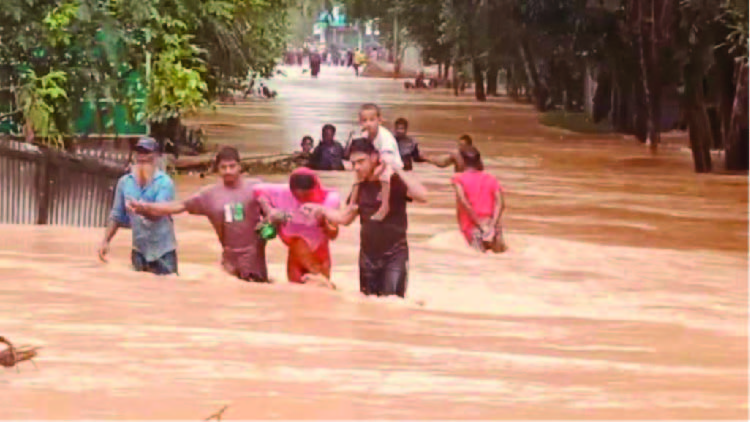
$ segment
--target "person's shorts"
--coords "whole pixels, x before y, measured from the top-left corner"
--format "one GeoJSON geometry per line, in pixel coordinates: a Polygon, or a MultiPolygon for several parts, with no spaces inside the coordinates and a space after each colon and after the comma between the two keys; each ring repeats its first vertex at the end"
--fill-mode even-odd
{"type": "Polygon", "coordinates": [[[132,250],[131,255],[131,262],[133,267],[136,271],[149,272],[158,275],[178,274],[177,258],[176,251],[171,251],[163,255],[156,260],[151,262],[147,261],[143,254],[135,250],[132,250]]]}
{"type": "Polygon", "coordinates": [[[389,251],[382,255],[377,257],[371,257],[361,251],[359,257],[360,291],[365,295],[388,296],[395,295],[403,298],[407,289],[408,279],[408,267],[409,253],[407,241],[402,242],[393,246],[389,251]]]}

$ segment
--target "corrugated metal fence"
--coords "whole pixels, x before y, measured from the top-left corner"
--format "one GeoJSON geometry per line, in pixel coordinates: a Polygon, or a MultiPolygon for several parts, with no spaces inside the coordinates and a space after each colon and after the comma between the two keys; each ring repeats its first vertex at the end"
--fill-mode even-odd
{"type": "Polygon", "coordinates": [[[51,149],[42,149],[29,144],[8,140],[0,140],[0,223],[9,224],[42,224],[67,225],[85,227],[103,227],[106,223],[118,178],[124,173],[128,158],[128,154],[88,150],[78,151],[73,154],[51,149]]]}

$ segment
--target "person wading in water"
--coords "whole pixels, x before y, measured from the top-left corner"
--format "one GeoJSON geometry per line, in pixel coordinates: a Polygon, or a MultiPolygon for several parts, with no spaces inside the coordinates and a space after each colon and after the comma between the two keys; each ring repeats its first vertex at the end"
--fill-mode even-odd
{"type": "Polygon", "coordinates": [[[413,168],[413,163],[422,162],[426,162],[427,160],[420,152],[418,144],[414,139],[407,135],[408,125],[408,121],[404,118],[398,118],[394,124],[394,136],[397,142],[400,155],[403,165],[405,171],[411,171],[413,168]]]}
{"type": "Polygon", "coordinates": [[[465,167],[460,152],[463,148],[472,147],[473,143],[472,138],[468,135],[464,134],[457,140],[457,149],[453,152],[435,157],[426,157],[426,161],[440,168],[445,168],[454,165],[454,172],[458,173],[464,171],[465,167]]]}
{"type": "Polygon", "coordinates": [[[330,209],[338,209],[340,205],[339,195],[336,191],[323,189],[319,179],[311,169],[299,168],[292,173],[287,184],[261,184],[256,186],[256,195],[265,215],[274,215],[284,213],[282,222],[278,224],[280,238],[288,248],[287,273],[289,281],[293,283],[309,283],[335,288],[330,281],[331,272],[330,241],[338,236],[338,226],[329,222],[321,215],[314,218],[302,212],[301,206],[307,203],[317,204],[330,209]]]}
{"type": "Polygon", "coordinates": [[[389,212],[382,221],[375,220],[371,217],[382,207],[381,182],[375,171],[380,162],[380,155],[371,141],[365,138],[358,138],[351,142],[351,163],[359,181],[359,193],[355,201],[337,211],[320,205],[309,203],[302,206],[309,215],[325,217],[329,221],[336,224],[350,225],[359,214],[361,228],[359,261],[360,291],[366,295],[388,296],[395,295],[404,298],[407,288],[409,251],[407,240],[407,222],[406,203],[412,200],[424,203],[427,199],[427,191],[419,181],[398,166],[392,166],[388,160],[384,163],[392,174],[389,212]]]}
{"type": "MultiPolygon", "coordinates": [[[[261,181],[254,179],[246,179],[241,174],[240,155],[234,147],[224,147],[217,153],[214,165],[222,179],[219,183],[205,187],[185,201],[155,204],[138,201],[129,202],[128,206],[137,213],[148,216],[163,216],[182,213],[186,211],[191,214],[206,216],[212,225],[223,248],[222,265],[226,271],[242,280],[257,282],[268,282],[267,266],[265,255],[266,241],[262,239],[256,229],[262,218],[260,206],[255,197],[254,187],[261,181]]],[[[283,221],[283,215],[278,213],[267,217],[274,223],[283,221]]]]}
{"type": "Polygon", "coordinates": [[[344,153],[344,147],[335,140],[336,127],[330,124],[325,124],[322,129],[322,138],[311,154],[308,166],[314,170],[333,171],[339,171],[346,170],[343,163],[344,153]]]}
{"type": "Polygon", "coordinates": [[[132,243],[131,262],[135,270],[154,273],[159,275],[176,274],[178,271],[175,236],[173,222],[170,217],[146,218],[126,210],[126,200],[136,200],[145,203],[164,203],[174,200],[175,190],[173,181],[167,174],[157,168],[158,143],[153,138],[141,138],[135,146],[136,162],[129,173],[119,178],[114,197],[114,201],[104,238],[98,251],[101,261],[106,262],[111,240],[115,235],[120,227],[132,227],[132,243]]]}
{"type": "Polygon", "coordinates": [[[456,195],[458,220],[461,231],[471,247],[482,252],[491,251],[495,253],[501,253],[507,250],[507,246],[504,240],[501,222],[501,218],[505,208],[503,190],[496,177],[482,170],[483,166],[480,153],[476,148],[470,146],[462,148],[460,154],[465,167],[463,172],[455,174],[451,179],[456,195]]]}

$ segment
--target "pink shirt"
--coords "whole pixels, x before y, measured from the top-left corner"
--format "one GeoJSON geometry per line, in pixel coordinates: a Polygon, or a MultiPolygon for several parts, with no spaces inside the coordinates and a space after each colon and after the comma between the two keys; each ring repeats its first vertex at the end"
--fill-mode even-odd
{"type": "MultiPolygon", "coordinates": [[[[304,215],[301,211],[302,202],[298,201],[291,192],[288,184],[275,184],[263,183],[256,186],[256,192],[268,199],[274,208],[288,212],[291,216],[290,221],[280,227],[280,232],[282,240],[286,238],[297,237],[303,238],[308,244],[312,250],[316,250],[325,242],[329,240],[319,223],[315,218],[304,215]]],[[[340,197],[337,191],[330,190],[325,190],[327,194],[323,204],[326,208],[338,209],[340,205],[340,197]]]]}
{"type": "MultiPolygon", "coordinates": [[[[451,178],[452,183],[457,183],[462,187],[468,201],[481,221],[492,217],[496,205],[495,200],[495,195],[497,191],[502,189],[496,177],[483,171],[468,170],[461,173],[457,173],[451,178]]],[[[467,240],[471,241],[471,232],[475,227],[466,211],[459,203],[457,207],[458,222],[461,230],[467,240]]]]}

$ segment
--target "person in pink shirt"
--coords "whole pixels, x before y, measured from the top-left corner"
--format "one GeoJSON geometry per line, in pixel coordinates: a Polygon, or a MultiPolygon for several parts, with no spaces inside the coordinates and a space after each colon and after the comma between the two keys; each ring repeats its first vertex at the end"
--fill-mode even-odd
{"type": "Polygon", "coordinates": [[[460,149],[459,153],[466,169],[461,173],[457,173],[452,177],[451,181],[456,193],[457,205],[457,214],[460,229],[470,246],[482,252],[491,251],[495,253],[502,253],[508,249],[503,237],[501,219],[505,206],[503,191],[496,177],[482,170],[483,166],[480,153],[477,149],[471,146],[465,146],[460,149]]]}
{"type": "Polygon", "coordinates": [[[319,284],[332,288],[336,287],[330,282],[331,262],[329,244],[338,234],[338,226],[331,223],[323,217],[318,218],[310,216],[302,212],[302,205],[309,203],[320,204],[327,208],[338,209],[340,205],[340,197],[336,191],[323,189],[318,176],[309,168],[299,168],[291,174],[288,184],[260,184],[256,186],[256,195],[265,215],[273,216],[283,212],[282,217],[278,218],[279,237],[288,248],[287,273],[290,282],[319,284]]]}

